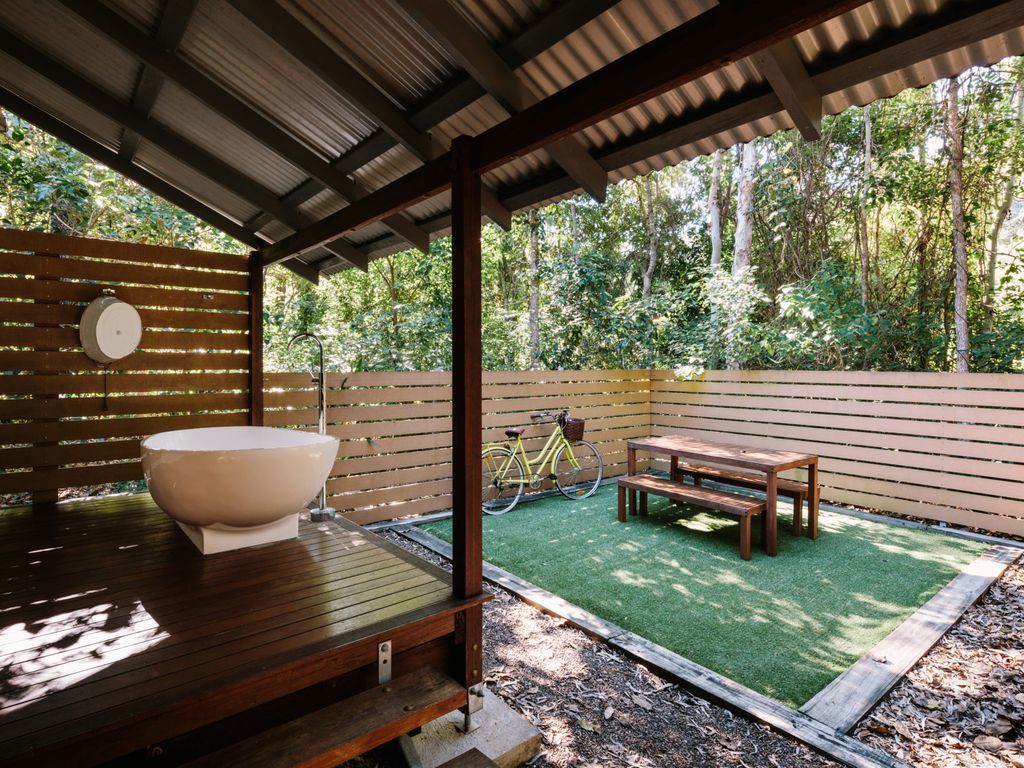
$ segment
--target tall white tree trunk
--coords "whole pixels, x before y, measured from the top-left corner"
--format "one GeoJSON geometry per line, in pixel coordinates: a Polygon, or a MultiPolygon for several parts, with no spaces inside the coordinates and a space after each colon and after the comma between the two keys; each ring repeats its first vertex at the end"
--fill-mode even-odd
{"type": "Polygon", "coordinates": [[[864,148],[863,167],[860,194],[860,204],[857,219],[857,238],[860,255],[861,270],[860,274],[862,307],[865,314],[868,312],[870,295],[870,259],[867,206],[867,195],[872,169],[872,127],[870,111],[870,105],[865,105],[863,109],[864,137],[864,148]]]}
{"type": "Polygon", "coordinates": [[[954,77],[948,81],[947,100],[947,140],[950,151],[950,180],[954,270],[954,321],[956,350],[955,367],[957,372],[969,372],[970,341],[967,315],[968,267],[964,216],[962,171],[963,163],[963,144],[958,103],[958,79],[954,77]]]}
{"type": "MultiPolygon", "coordinates": [[[[1005,191],[991,230],[985,273],[986,283],[986,291],[984,309],[984,331],[992,334],[994,327],[998,263],[998,248],[1003,227],[1008,217],[1015,195],[1018,180],[1015,176],[1015,167],[1007,178],[1005,191]]],[[[1016,103],[1016,126],[1018,131],[1024,130],[1024,87],[1019,84],[1014,91],[1014,99],[1016,103]]]]}
{"type": "Polygon", "coordinates": [[[743,145],[738,195],[735,242],[732,273],[737,274],[749,265],[753,232],[753,196],[754,182],[757,158],[756,153],[756,148],[753,141],[743,145]]]}
{"type": "Polygon", "coordinates": [[[724,150],[718,148],[713,155],[711,176],[708,194],[708,224],[711,247],[710,265],[713,273],[717,272],[721,265],[722,245],[722,238],[720,194],[724,150]]]}
{"type": "Polygon", "coordinates": [[[539,369],[541,361],[540,356],[540,333],[539,298],[540,288],[539,265],[539,218],[536,208],[529,212],[528,266],[530,287],[529,294],[529,336],[530,364],[532,369],[539,369]]]}
{"type": "Polygon", "coordinates": [[[646,208],[645,212],[648,256],[647,265],[642,276],[642,298],[645,300],[649,298],[658,256],[658,237],[656,215],[656,186],[652,174],[648,174],[644,179],[644,194],[646,201],[646,208]]]}

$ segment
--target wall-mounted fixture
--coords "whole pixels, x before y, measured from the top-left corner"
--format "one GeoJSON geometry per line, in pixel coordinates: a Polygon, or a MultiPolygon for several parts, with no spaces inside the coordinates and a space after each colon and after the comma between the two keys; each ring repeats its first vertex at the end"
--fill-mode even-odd
{"type": "Polygon", "coordinates": [[[123,358],[135,351],[141,340],[143,327],[139,313],[133,306],[111,295],[104,295],[91,302],[84,312],[80,324],[80,339],[86,355],[97,363],[108,364],[123,358]]]}

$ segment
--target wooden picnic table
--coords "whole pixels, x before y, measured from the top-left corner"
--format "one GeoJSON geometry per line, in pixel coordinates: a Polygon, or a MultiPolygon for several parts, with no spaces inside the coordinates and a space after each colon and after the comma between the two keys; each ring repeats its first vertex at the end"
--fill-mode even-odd
{"type": "Polygon", "coordinates": [[[766,535],[765,550],[769,556],[777,555],[777,504],[779,473],[787,470],[806,467],[808,492],[808,536],[816,540],[818,533],[818,456],[788,451],[756,448],[678,435],[656,437],[635,439],[627,442],[628,475],[636,475],[636,454],[638,450],[672,457],[672,472],[670,476],[674,479],[678,460],[705,462],[725,467],[764,473],[766,493],[765,525],[763,529],[766,535]]]}

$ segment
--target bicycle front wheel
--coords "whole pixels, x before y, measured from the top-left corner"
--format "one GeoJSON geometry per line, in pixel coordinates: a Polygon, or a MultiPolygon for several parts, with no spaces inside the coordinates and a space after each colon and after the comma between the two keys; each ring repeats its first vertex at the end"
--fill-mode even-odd
{"type": "Polygon", "coordinates": [[[578,500],[588,498],[597,490],[603,475],[603,464],[600,454],[594,445],[586,441],[579,441],[572,444],[564,443],[555,458],[555,484],[559,491],[569,499],[578,500]]]}
{"type": "Polygon", "coordinates": [[[484,513],[492,515],[501,515],[511,510],[518,502],[523,492],[525,484],[525,475],[520,459],[509,450],[504,448],[491,448],[484,451],[482,455],[483,470],[482,507],[484,513]]]}

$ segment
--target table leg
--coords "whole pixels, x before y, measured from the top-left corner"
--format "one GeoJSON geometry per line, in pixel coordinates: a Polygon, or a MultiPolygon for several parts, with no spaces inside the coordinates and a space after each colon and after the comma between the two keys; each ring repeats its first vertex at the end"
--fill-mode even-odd
{"type": "Polygon", "coordinates": [[[767,473],[766,484],[767,493],[765,514],[767,539],[765,549],[768,556],[776,556],[777,552],[777,472],[771,471],[767,473]]]}
{"type": "Polygon", "coordinates": [[[644,492],[640,492],[640,508],[639,512],[640,516],[648,516],[648,493],[644,492]]]}
{"type": "Polygon", "coordinates": [[[803,516],[804,494],[796,493],[793,498],[793,518],[792,535],[800,538],[803,534],[803,525],[802,520],[803,516]]]}
{"type": "Polygon", "coordinates": [[[626,522],[626,488],[620,484],[618,487],[618,499],[617,518],[619,522],[626,522]]]}
{"type": "Polygon", "coordinates": [[[818,476],[818,463],[815,461],[808,465],[808,523],[807,527],[808,531],[808,535],[812,540],[818,538],[819,487],[818,476]]]}
{"type": "Polygon", "coordinates": [[[670,479],[674,481],[678,480],[678,469],[679,457],[673,455],[670,459],[670,479]]]}
{"type": "Polygon", "coordinates": [[[637,497],[637,491],[634,489],[630,489],[629,494],[629,514],[633,516],[637,515],[638,510],[637,497]]]}
{"type": "Polygon", "coordinates": [[[627,475],[633,475],[637,474],[636,469],[636,449],[633,447],[627,447],[627,475]]]}

